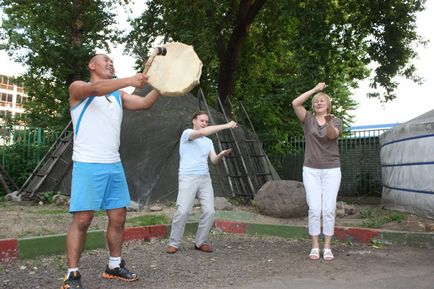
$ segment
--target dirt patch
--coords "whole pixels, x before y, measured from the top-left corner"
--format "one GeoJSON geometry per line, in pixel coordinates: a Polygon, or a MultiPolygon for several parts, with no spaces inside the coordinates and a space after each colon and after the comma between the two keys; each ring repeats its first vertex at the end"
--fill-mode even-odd
{"type": "MultiPolygon", "coordinates": [[[[186,236],[179,251],[174,255],[165,253],[168,240],[155,240],[150,242],[136,241],[124,245],[123,254],[128,268],[140,276],[138,281],[127,285],[123,282],[103,279],[99,276],[106,265],[108,257],[106,248],[84,252],[80,262],[80,267],[84,288],[119,289],[123,288],[184,289],[196,288],[207,289],[238,288],[249,289],[258,288],[281,289],[321,288],[326,289],[339,288],[356,289],[365,288],[376,289],[417,288],[426,289],[431,288],[434,281],[434,254],[432,250],[392,245],[377,249],[364,245],[339,242],[333,246],[335,261],[329,262],[322,260],[312,261],[307,258],[310,245],[307,240],[291,240],[275,237],[229,234],[213,231],[209,240],[214,249],[214,253],[203,253],[193,249],[194,238],[186,236]]],[[[59,288],[66,270],[64,254],[25,260],[18,260],[9,264],[0,264],[0,288],[16,289],[35,288],[59,288]]]]}
{"type": "MultiPolygon", "coordinates": [[[[13,238],[19,238],[37,236],[56,234],[65,234],[71,221],[71,214],[68,213],[68,208],[64,206],[57,206],[52,204],[44,205],[21,205],[11,202],[0,202],[0,239],[13,238]]],[[[104,230],[107,226],[107,218],[105,212],[96,212],[89,230],[104,230]]],[[[148,210],[144,210],[137,212],[128,212],[127,217],[129,219],[139,216],[157,214],[163,214],[172,217],[174,209],[169,207],[165,207],[161,212],[152,212],[148,210]]]]}
{"type": "MultiPolygon", "coordinates": [[[[46,205],[21,205],[11,202],[0,202],[0,239],[15,238],[56,234],[65,234],[71,220],[71,216],[67,211],[66,206],[46,205]]],[[[353,207],[353,213],[337,217],[336,222],[336,226],[357,227],[362,226],[366,227],[405,231],[420,232],[434,232],[434,220],[424,218],[410,214],[393,212],[383,209],[376,200],[367,202],[366,199],[363,204],[359,202],[348,203],[353,207]]],[[[306,217],[302,218],[277,218],[261,215],[255,207],[251,206],[239,206],[233,207],[233,212],[245,212],[249,213],[249,220],[239,220],[242,221],[264,224],[277,224],[300,225],[305,226],[307,223],[306,217]]],[[[169,205],[160,205],[162,211],[152,212],[149,207],[137,212],[128,212],[127,221],[127,226],[134,226],[128,223],[128,220],[138,216],[162,214],[171,219],[175,210],[173,204],[169,205]]],[[[104,212],[97,212],[95,216],[90,228],[90,230],[102,230],[106,228],[107,224],[107,218],[104,212]]],[[[192,212],[196,215],[200,214],[200,208],[196,206],[192,212]]]]}

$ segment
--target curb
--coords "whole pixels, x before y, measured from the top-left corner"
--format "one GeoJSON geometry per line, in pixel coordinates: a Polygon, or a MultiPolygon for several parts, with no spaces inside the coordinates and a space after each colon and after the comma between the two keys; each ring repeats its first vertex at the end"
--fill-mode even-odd
{"type": "Polygon", "coordinates": [[[18,258],[18,243],[17,239],[2,239],[4,240],[0,240],[0,263],[3,262],[9,262],[14,260],[18,258]]]}
{"type": "MultiPolygon", "coordinates": [[[[434,248],[434,233],[419,233],[399,231],[382,230],[353,227],[342,227],[336,226],[334,238],[343,241],[348,241],[367,244],[377,240],[386,244],[395,244],[420,247],[425,248],[434,248]]],[[[43,255],[60,254],[65,252],[66,238],[66,234],[54,235],[13,239],[6,239],[0,240],[0,263],[10,262],[17,259],[25,259],[32,258],[43,255]]],[[[308,238],[307,226],[278,225],[258,224],[220,219],[216,219],[214,223],[214,228],[219,231],[228,233],[237,234],[260,235],[273,236],[296,239],[308,238]]],[[[130,227],[124,229],[124,241],[142,240],[147,241],[155,239],[166,239],[170,231],[171,225],[154,225],[150,226],[130,227]]],[[[85,250],[101,248],[106,247],[105,231],[99,230],[97,231],[89,231],[86,238],[85,250]]],[[[198,222],[187,223],[185,229],[185,234],[195,234],[198,224],[198,222]]]]}

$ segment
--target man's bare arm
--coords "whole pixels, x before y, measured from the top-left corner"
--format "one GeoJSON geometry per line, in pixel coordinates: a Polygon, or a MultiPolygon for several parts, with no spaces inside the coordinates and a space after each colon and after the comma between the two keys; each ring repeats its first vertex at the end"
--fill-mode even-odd
{"type": "Polygon", "coordinates": [[[151,108],[156,102],[159,99],[160,95],[159,91],[158,91],[154,89],[151,91],[144,97],[132,94],[129,94],[121,90],[123,106],[125,109],[132,110],[145,110],[151,108]]]}
{"type": "Polygon", "coordinates": [[[122,88],[130,86],[138,88],[142,87],[146,84],[147,80],[147,76],[143,74],[139,73],[131,77],[116,79],[105,79],[99,80],[92,82],[87,82],[79,80],[75,81],[70,85],[69,90],[69,99],[72,107],[83,99],[90,96],[103,96],[109,93],[122,88]]]}

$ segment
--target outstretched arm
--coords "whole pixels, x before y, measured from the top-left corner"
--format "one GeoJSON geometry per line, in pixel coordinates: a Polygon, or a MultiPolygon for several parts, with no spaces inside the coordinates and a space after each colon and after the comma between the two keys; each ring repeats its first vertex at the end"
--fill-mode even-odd
{"type": "Polygon", "coordinates": [[[103,96],[109,93],[119,89],[131,86],[138,88],[142,88],[147,82],[147,75],[140,73],[133,76],[124,78],[116,79],[103,79],[97,80],[93,82],[87,82],[79,80],[73,82],[69,87],[69,98],[71,106],[73,106],[80,102],[83,99],[90,96],[103,96]]]}
{"type": "Polygon", "coordinates": [[[306,110],[303,105],[306,100],[312,95],[323,90],[326,86],[326,84],[324,83],[318,83],[315,87],[310,90],[307,91],[300,95],[292,101],[292,105],[295,113],[298,119],[302,122],[304,122],[306,115],[306,110]]]}
{"type": "Polygon", "coordinates": [[[122,99],[123,105],[124,108],[130,110],[143,110],[148,109],[154,105],[159,98],[160,96],[160,92],[154,89],[151,91],[144,97],[132,94],[129,94],[123,91],[121,91],[122,95],[122,99]]]}
{"type": "Polygon", "coordinates": [[[231,121],[225,124],[208,126],[204,128],[202,128],[198,130],[194,130],[190,133],[189,140],[193,140],[199,138],[203,136],[208,136],[215,133],[225,129],[233,128],[237,127],[237,123],[233,121],[231,121]]]}

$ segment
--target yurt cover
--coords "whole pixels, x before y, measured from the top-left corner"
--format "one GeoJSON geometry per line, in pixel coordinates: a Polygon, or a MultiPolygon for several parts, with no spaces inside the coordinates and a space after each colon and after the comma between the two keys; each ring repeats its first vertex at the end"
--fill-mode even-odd
{"type": "Polygon", "coordinates": [[[382,181],[383,185],[382,196],[382,201],[385,207],[388,209],[411,213],[425,217],[434,218],[434,109],[429,112],[393,128],[384,133],[380,137],[381,150],[380,154],[382,169],[382,181]]]}

